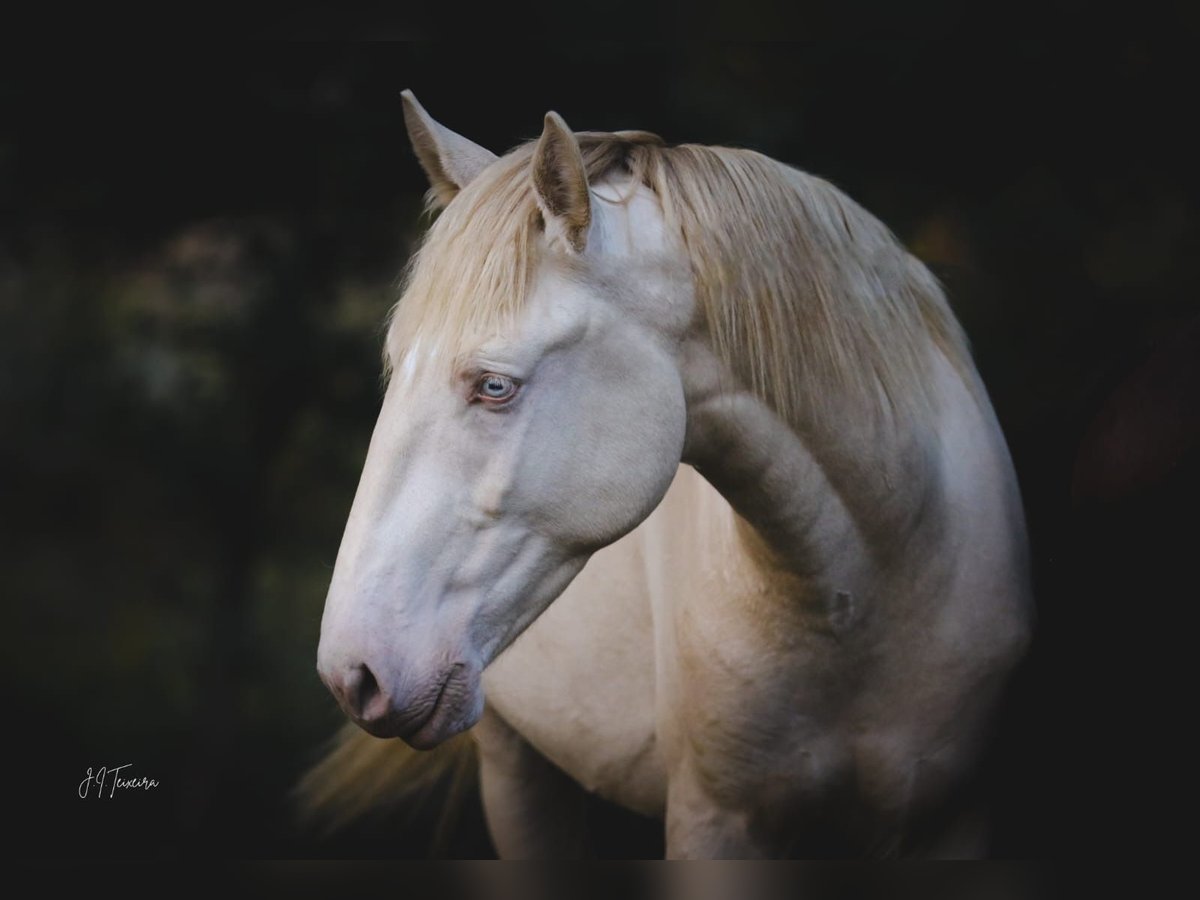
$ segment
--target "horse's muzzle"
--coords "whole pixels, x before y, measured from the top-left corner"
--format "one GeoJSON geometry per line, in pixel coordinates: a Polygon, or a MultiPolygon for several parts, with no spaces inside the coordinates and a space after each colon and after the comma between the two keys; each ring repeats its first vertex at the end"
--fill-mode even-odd
{"type": "Polygon", "coordinates": [[[320,671],[322,679],[346,714],[358,725],[374,736],[384,738],[398,737],[418,749],[429,749],[462,729],[454,727],[464,712],[473,691],[472,680],[464,663],[453,663],[434,678],[411,690],[398,690],[381,681],[365,662],[355,665],[320,671]]]}

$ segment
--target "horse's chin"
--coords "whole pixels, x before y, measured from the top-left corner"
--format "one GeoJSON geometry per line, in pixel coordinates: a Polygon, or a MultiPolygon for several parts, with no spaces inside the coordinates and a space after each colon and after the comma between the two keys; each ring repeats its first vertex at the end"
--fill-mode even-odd
{"type": "Polygon", "coordinates": [[[423,751],[433,750],[446,741],[470,727],[470,725],[464,725],[460,727],[454,726],[447,728],[439,728],[427,726],[416,733],[407,737],[401,738],[407,745],[416,750],[423,751]]]}
{"type": "Polygon", "coordinates": [[[410,733],[397,735],[414,750],[431,750],[458,734],[474,726],[482,716],[484,698],[478,673],[457,669],[446,684],[431,714],[419,727],[410,733]]]}

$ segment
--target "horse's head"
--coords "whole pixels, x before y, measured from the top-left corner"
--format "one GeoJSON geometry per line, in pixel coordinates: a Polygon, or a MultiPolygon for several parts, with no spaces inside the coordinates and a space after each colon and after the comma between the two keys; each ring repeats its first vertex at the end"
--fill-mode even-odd
{"type": "Polygon", "coordinates": [[[445,210],[418,257],[388,338],[392,374],[341,544],[324,613],[318,667],[322,678],[354,721],[375,735],[402,737],[415,747],[430,747],[475,723],[483,710],[480,674],[564,589],[593,552],[636,527],[661,500],[680,462],[687,420],[677,349],[695,309],[688,269],[665,229],[655,197],[633,181],[590,185],[578,140],[552,112],[538,141],[501,159],[434,122],[407,94],[405,115],[416,152],[445,210]],[[439,339],[455,323],[471,318],[471,304],[495,304],[496,272],[526,266],[523,297],[483,329],[459,328],[454,343],[439,339]],[[501,213],[528,219],[526,230],[501,221],[501,213]]]}

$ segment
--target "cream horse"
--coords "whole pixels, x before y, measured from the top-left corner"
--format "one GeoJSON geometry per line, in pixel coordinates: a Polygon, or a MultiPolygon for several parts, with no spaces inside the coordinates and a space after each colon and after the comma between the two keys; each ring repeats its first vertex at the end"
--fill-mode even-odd
{"type": "Polygon", "coordinates": [[[318,671],[351,720],[367,732],[436,753],[416,755],[398,743],[353,738],[308,779],[310,801],[352,810],[386,792],[450,747],[477,749],[486,822],[502,857],[569,855],[587,851],[580,798],[588,791],[663,822],[668,857],[758,857],[819,852],[973,854],[982,850],[978,811],[960,801],[981,753],[1003,684],[1027,645],[1032,618],[1023,517],[1011,459],[962,335],[935,280],[880,222],[828,183],[751,151],[692,145],[668,147],[648,132],[573,133],[551,112],[540,137],[500,158],[434,121],[406,91],[406,124],[440,212],[413,261],[385,340],[390,380],[337,558],[322,622],[318,671]]]}

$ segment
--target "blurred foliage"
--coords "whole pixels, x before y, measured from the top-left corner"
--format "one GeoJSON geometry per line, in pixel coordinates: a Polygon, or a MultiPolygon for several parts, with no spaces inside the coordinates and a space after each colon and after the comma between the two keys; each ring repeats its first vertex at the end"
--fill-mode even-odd
{"type": "MultiPolygon", "coordinates": [[[[1195,140],[1179,105],[1192,82],[1187,24],[1129,23],[1088,46],[1029,38],[1000,50],[982,49],[944,29],[923,41],[795,46],[567,45],[523,53],[512,48],[240,46],[213,52],[7,57],[0,67],[0,338],[0,586],[10,643],[2,658],[5,705],[33,742],[5,749],[27,782],[20,799],[33,826],[18,847],[30,853],[423,853],[419,827],[365,830],[340,844],[290,832],[285,792],[341,718],[313,672],[322,600],[379,401],[379,332],[402,265],[421,230],[422,177],[405,141],[397,93],[410,86],[440,120],[498,152],[535,134],[550,107],[580,130],[647,128],[670,140],[748,145],[833,180],[886,222],[942,277],[968,333],[1017,460],[1034,537],[1043,623],[1029,694],[1045,701],[1009,725],[1010,791],[1001,846],[1017,856],[1043,854],[1059,819],[1043,813],[1065,758],[1041,746],[1084,597],[1072,587],[1070,473],[1079,436],[1119,375],[1197,313],[1193,262],[1200,256],[1195,140]],[[113,805],[82,804],[72,793],[87,766],[126,762],[164,782],[160,792],[113,805]]],[[[488,852],[477,827],[458,852],[488,852]]]]}

